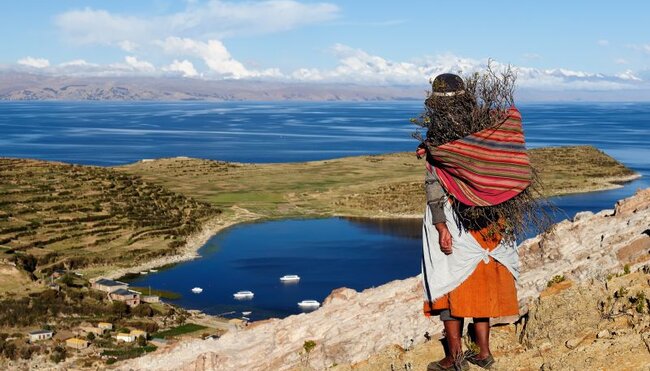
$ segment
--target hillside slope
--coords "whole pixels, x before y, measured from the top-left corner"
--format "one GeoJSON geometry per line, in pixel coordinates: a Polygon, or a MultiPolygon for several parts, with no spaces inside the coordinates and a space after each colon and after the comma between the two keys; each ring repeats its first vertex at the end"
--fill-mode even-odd
{"type": "Polygon", "coordinates": [[[105,168],[32,160],[0,158],[0,257],[5,261],[14,261],[20,267],[39,276],[43,276],[57,268],[79,269],[93,267],[97,269],[105,269],[128,265],[163,255],[173,254],[184,245],[188,236],[198,232],[206,221],[218,215],[220,211],[210,205],[167,190],[160,186],[146,182],[135,176],[105,168]]]}
{"type": "MultiPolygon", "coordinates": [[[[611,369],[611,361],[622,369],[646,369],[650,364],[650,318],[647,299],[650,295],[648,268],[638,269],[650,260],[650,188],[616,204],[616,209],[580,215],[574,220],[561,223],[548,233],[525,242],[520,247],[523,274],[519,279],[521,316],[516,325],[497,327],[494,332],[495,353],[500,359],[498,369],[585,369],[611,369]],[[593,234],[603,243],[591,243],[593,234]]],[[[123,365],[120,369],[193,370],[379,370],[404,369],[410,362],[415,370],[442,356],[442,347],[435,341],[425,344],[425,333],[438,334],[443,327],[437,319],[429,320],[422,315],[422,290],[418,276],[365,290],[360,293],[345,288],[334,290],[318,311],[255,323],[244,330],[229,332],[218,340],[185,342],[123,365]]]]}

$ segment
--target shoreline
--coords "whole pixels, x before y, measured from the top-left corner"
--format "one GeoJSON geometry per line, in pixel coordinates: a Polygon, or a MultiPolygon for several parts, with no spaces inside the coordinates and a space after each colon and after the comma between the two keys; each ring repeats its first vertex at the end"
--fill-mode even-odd
{"type": "Polygon", "coordinates": [[[109,273],[100,276],[103,277],[116,280],[131,274],[139,274],[140,272],[193,260],[202,257],[197,251],[204,246],[208,240],[220,232],[228,228],[241,223],[256,220],[260,218],[241,219],[237,218],[227,219],[222,216],[207,221],[204,225],[201,231],[188,237],[185,245],[181,250],[179,254],[157,258],[152,260],[132,267],[124,268],[120,268],[109,273]]]}
{"type": "MultiPolygon", "coordinates": [[[[139,274],[140,272],[193,260],[202,257],[197,251],[204,246],[208,240],[227,228],[243,223],[256,221],[275,220],[275,218],[264,217],[237,206],[232,206],[235,214],[231,216],[220,216],[206,222],[200,232],[190,236],[179,254],[162,257],[131,267],[118,269],[101,276],[111,279],[119,279],[130,274],[139,274]]],[[[623,188],[626,184],[643,177],[639,172],[631,175],[617,178],[606,178],[599,181],[600,188],[596,186],[573,190],[565,193],[552,194],[545,197],[559,197],[611,190],[623,188]]],[[[361,215],[349,213],[335,213],[328,214],[309,215],[308,218],[323,218],[332,217],[378,219],[420,219],[422,214],[385,214],[361,215]]],[[[288,216],[280,219],[289,219],[293,216],[288,216]]],[[[293,217],[305,217],[297,215],[293,217]]]]}

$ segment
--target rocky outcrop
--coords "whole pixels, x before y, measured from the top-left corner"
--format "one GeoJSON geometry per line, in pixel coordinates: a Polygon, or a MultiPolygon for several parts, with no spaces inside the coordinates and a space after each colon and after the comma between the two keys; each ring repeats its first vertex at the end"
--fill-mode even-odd
{"type": "Polygon", "coordinates": [[[645,189],[630,198],[618,202],[613,210],[604,210],[596,214],[589,212],[578,213],[572,221],[565,220],[555,225],[549,232],[523,242],[520,246],[521,270],[519,296],[524,299],[534,297],[545,288],[550,278],[556,275],[561,275],[579,282],[592,278],[604,278],[613,269],[622,269],[624,265],[634,266],[648,260],[650,256],[650,189],[645,189]]]}
{"type": "MultiPolygon", "coordinates": [[[[434,334],[440,331],[441,325],[436,319],[428,320],[421,314],[422,294],[418,276],[406,280],[396,281],[358,293],[353,290],[344,288],[336,290],[325,300],[323,307],[315,312],[255,323],[243,330],[228,333],[218,340],[184,342],[167,351],[146,356],[123,365],[121,369],[193,370],[283,370],[297,368],[325,369],[333,366],[363,362],[389,349],[394,356],[405,349],[422,347],[425,331],[434,334]]],[[[533,317],[539,319],[539,334],[544,332],[543,318],[553,321],[553,305],[564,305],[558,302],[542,307],[538,298],[552,276],[561,275],[576,282],[600,282],[606,286],[606,277],[612,270],[621,271],[625,264],[638,265],[649,258],[647,244],[650,222],[650,188],[617,204],[615,209],[594,214],[580,213],[571,221],[561,222],[546,234],[524,242],[521,246],[523,273],[520,280],[522,302],[534,310],[533,317]]],[[[575,314],[587,316],[589,335],[599,329],[601,316],[594,311],[575,314]]],[[[530,348],[539,350],[542,345],[534,342],[547,335],[527,338],[530,348]]],[[[578,304],[576,296],[561,300],[578,304]]],[[[570,316],[570,305],[563,315],[570,316]]]]}

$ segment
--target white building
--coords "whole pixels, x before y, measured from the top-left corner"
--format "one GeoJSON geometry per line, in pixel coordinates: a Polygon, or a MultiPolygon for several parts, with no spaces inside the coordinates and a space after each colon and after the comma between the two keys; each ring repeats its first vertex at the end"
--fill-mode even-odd
{"type": "Polygon", "coordinates": [[[116,335],[116,340],[126,342],[134,342],[137,338],[137,336],[131,334],[125,333],[120,333],[116,335]]]}
{"type": "Polygon", "coordinates": [[[51,339],[53,335],[53,331],[49,330],[35,330],[37,331],[33,331],[28,334],[30,343],[31,342],[41,341],[44,340],[51,339]]]}

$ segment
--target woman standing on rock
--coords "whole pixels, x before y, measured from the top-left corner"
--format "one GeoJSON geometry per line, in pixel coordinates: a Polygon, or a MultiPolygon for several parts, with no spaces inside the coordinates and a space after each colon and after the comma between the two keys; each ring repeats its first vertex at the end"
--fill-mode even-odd
{"type": "Polygon", "coordinates": [[[520,112],[511,104],[515,77],[509,69],[498,76],[489,68],[485,74],[475,74],[465,79],[453,74],[441,74],[434,79],[432,92],[425,102],[425,112],[416,123],[427,129],[427,135],[418,148],[418,157],[426,155],[426,169],[425,183],[427,204],[423,221],[423,247],[422,266],[424,293],[424,312],[426,316],[439,315],[444,324],[446,345],[446,358],[429,364],[428,370],[468,369],[468,361],[487,369],[495,362],[489,347],[490,318],[518,315],[519,311],[515,283],[519,273],[515,236],[522,231],[526,221],[539,214],[533,214],[537,206],[530,189],[533,175],[526,152],[520,112]],[[479,351],[462,352],[461,338],[464,318],[473,318],[475,338],[479,351]]]}

